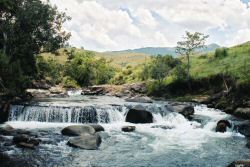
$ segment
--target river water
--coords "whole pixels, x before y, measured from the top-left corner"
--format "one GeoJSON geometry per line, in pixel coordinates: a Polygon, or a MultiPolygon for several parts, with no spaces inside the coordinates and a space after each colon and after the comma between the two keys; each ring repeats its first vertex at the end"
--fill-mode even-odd
{"type": "Polygon", "coordinates": [[[249,158],[250,152],[246,147],[246,139],[233,128],[224,133],[216,133],[214,130],[217,122],[222,119],[228,119],[233,123],[238,120],[218,110],[208,108],[203,105],[195,105],[195,117],[192,121],[185,119],[182,115],[169,111],[168,102],[156,101],[150,104],[129,103],[120,98],[105,96],[84,96],[71,94],[71,97],[59,99],[45,99],[26,105],[13,105],[10,110],[10,115],[8,124],[16,128],[29,130],[37,134],[42,141],[36,150],[30,150],[17,148],[13,146],[6,148],[4,152],[29,161],[32,166],[99,167],[128,167],[132,166],[147,167],[190,167],[224,167],[236,160],[249,158]],[[61,130],[70,124],[95,123],[101,124],[105,128],[105,132],[101,132],[102,142],[98,150],[84,150],[67,146],[68,137],[61,135],[61,130]],[[125,122],[125,116],[127,111],[137,105],[141,105],[149,111],[153,113],[154,123],[150,124],[133,124],[125,122]],[[136,126],[136,131],[131,133],[122,132],[121,127],[125,125],[131,125],[136,126]],[[152,128],[156,125],[168,127],[167,129],[157,128],[152,128]]]}

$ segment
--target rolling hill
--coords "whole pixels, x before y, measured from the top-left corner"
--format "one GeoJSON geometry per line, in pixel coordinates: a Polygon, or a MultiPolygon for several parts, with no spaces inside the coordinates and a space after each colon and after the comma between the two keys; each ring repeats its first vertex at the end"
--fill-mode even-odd
{"type": "MultiPolygon", "coordinates": [[[[118,54],[135,53],[140,53],[148,55],[150,55],[154,56],[159,54],[164,55],[168,54],[169,55],[177,56],[177,55],[176,51],[175,53],[176,47],[144,47],[146,48],[132,49],[119,51],[115,51],[105,52],[107,54],[111,54],[115,55],[118,54]]],[[[207,45],[207,47],[203,49],[197,51],[203,53],[211,52],[220,47],[218,44],[209,44],[211,45],[207,45]]]]}

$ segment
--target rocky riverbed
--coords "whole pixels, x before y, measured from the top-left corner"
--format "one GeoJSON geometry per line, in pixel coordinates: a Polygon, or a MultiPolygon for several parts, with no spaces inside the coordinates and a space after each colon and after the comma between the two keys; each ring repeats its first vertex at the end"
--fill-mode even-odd
{"type": "MultiPolygon", "coordinates": [[[[208,108],[206,106],[193,103],[183,103],[159,101],[143,102],[132,102],[119,98],[111,96],[88,96],[79,95],[61,98],[49,98],[27,104],[10,105],[8,122],[1,127],[0,135],[1,143],[0,147],[1,155],[0,159],[2,164],[6,166],[68,166],[69,163],[72,166],[226,166],[230,164],[235,160],[248,159],[250,151],[248,148],[248,141],[246,137],[250,135],[250,124],[246,121],[242,121],[219,110],[208,108]]],[[[238,161],[233,164],[238,164],[242,162],[247,163],[247,160],[243,161],[238,161]]]]}

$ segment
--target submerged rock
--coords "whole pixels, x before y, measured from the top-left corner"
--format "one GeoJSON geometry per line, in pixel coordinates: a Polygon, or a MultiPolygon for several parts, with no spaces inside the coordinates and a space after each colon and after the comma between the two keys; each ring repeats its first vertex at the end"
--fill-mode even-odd
{"type": "Polygon", "coordinates": [[[34,138],[24,134],[20,135],[14,136],[13,141],[13,143],[17,145],[19,147],[24,148],[28,148],[33,149],[37,146],[38,146],[41,140],[39,139],[34,138]]]}
{"type": "Polygon", "coordinates": [[[82,135],[78,137],[74,137],[69,140],[68,143],[69,146],[76,147],[89,150],[94,150],[98,149],[98,148],[100,145],[102,141],[100,136],[97,134],[82,134],[82,135]]]}
{"type": "Polygon", "coordinates": [[[250,167],[250,159],[245,159],[247,160],[238,160],[233,162],[229,165],[227,166],[230,167],[250,167]]]}
{"type": "Polygon", "coordinates": [[[137,107],[136,108],[130,109],[127,114],[126,117],[126,122],[137,123],[153,123],[153,116],[151,112],[141,109],[143,108],[137,107]]]}
{"type": "Polygon", "coordinates": [[[71,125],[73,126],[69,126],[63,129],[61,132],[63,135],[72,136],[79,136],[83,134],[94,134],[96,132],[94,128],[92,126],[88,125],[71,125]]]}
{"type": "Polygon", "coordinates": [[[134,126],[124,126],[120,129],[124,132],[131,132],[135,131],[136,127],[134,126]]]}
{"type": "Polygon", "coordinates": [[[227,120],[221,120],[219,121],[218,121],[215,131],[218,132],[222,132],[222,133],[226,132],[228,126],[228,128],[231,128],[232,127],[231,123],[227,120]]]}
{"type": "Polygon", "coordinates": [[[147,103],[153,103],[153,100],[150,98],[146,96],[136,96],[134,97],[126,98],[125,101],[130,102],[147,103]]]}

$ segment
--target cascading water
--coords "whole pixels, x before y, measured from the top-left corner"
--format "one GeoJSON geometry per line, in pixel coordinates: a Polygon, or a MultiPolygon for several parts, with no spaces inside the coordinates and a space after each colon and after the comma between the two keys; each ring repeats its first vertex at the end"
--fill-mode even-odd
{"type": "MultiPolygon", "coordinates": [[[[214,129],[218,121],[224,119],[235,120],[230,116],[218,110],[210,109],[205,106],[200,105],[195,107],[195,114],[193,120],[188,120],[180,114],[170,111],[167,102],[155,102],[151,104],[128,103],[121,99],[117,98],[104,96],[96,97],[75,96],[63,99],[50,99],[27,105],[15,105],[11,106],[8,125],[9,124],[15,128],[29,129],[40,133],[40,138],[46,142],[41,144],[38,152],[34,151],[31,160],[39,166],[68,166],[69,162],[71,166],[76,167],[81,166],[85,167],[98,166],[104,167],[109,166],[155,166],[163,167],[188,166],[213,166],[224,167],[234,160],[248,158],[250,151],[245,148],[246,141],[244,137],[232,129],[225,133],[216,133],[214,129]],[[66,144],[68,139],[61,135],[62,128],[71,124],[80,124],[82,123],[99,123],[105,128],[105,132],[101,133],[102,139],[102,143],[99,149],[91,152],[69,147],[66,144]],[[140,105],[153,114],[154,120],[153,124],[132,124],[124,121],[127,111],[138,105],[140,105]],[[136,126],[136,131],[132,133],[127,133],[121,132],[121,127],[125,125],[131,125],[136,126]]],[[[21,150],[14,150],[12,154],[18,155],[21,150]]],[[[20,154],[24,156],[27,154],[20,154]]]]}

